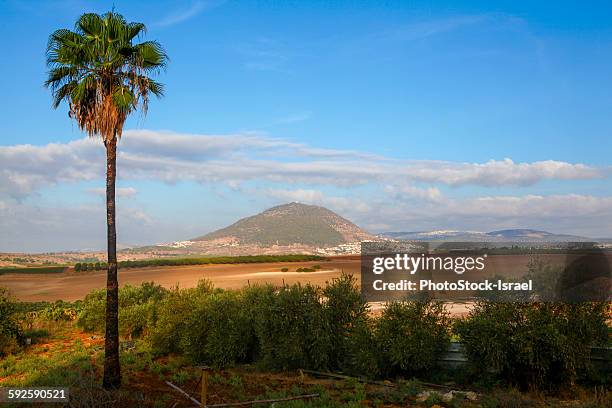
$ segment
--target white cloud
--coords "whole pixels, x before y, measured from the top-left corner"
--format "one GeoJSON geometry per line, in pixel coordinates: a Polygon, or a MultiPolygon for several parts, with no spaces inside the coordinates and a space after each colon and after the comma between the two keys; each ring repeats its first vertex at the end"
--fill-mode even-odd
{"type": "MultiPolygon", "coordinates": [[[[370,207],[362,200],[354,197],[334,196],[325,195],[321,190],[303,189],[290,190],[288,189],[269,189],[265,191],[266,196],[277,198],[282,202],[293,201],[324,206],[342,214],[348,211],[364,213],[370,210],[370,207]]],[[[254,193],[258,192],[255,190],[250,190],[254,193]]]]}
{"type": "Polygon", "coordinates": [[[190,19],[196,16],[206,9],[212,7],[213,3],[199,0],[191,3],[191,5],[187,8],[180,9],[170,13],[163,19],[153,24],[154,26],[165,27],[172,26],[181,23],[190,19]]]}
{"type": "Polygon", "coordinates": [[[98,179],[103,174],[100,170],[103,165],[103,149],[100,144],[85,138],[65,143],[53,143],[42,146],[26,145],[0,146],[0,187],[0,195],[23,196],[31,193],[45,186],[63,182],[74,182],[98,179]]]}
{"type": "MultiPolygon", "coordinates": [[[[403,161],[352,150],[320,148],[257,134],[215,135],[197,135],[145,130],[127,130],[119,146],[118,177],[124,180],[153,180],[171,183],[183,181],[231,183],[234,187],[242,182],[256,180],[290,184],[323,185],[342,187],[382,183],[403,186],[404,193],[419,194],[435,199],[439,192],[434,186],[420,193],[409,185],[411,181],[452,186],[471,185],[491,187],[532,185],[544,180],[582,180],[608,177],[608,169],[597,168],[583,164],[549,160],[526,163],[516,163],[510,159],[492,160],[482,163],[465,163],[442,161],[403,161]]],[[[56,143],[39,146],[28,145],[0,146],[0,196],[23,197],[46,186],[62,183],[104,179],[104,149],[99,141],[85,138],[67,143],[56,143]]]]}
{"type": "Polygon", "coordinates": [[[408,184],[404,185],[389,185],[385,187],[385,192],[391,196],[400,199],[407,197],[408,198],[414,198],[423,200],[428,201],[432,201],[436,202],[441,200],[443,196],[441,192],[438,188],[434,187],[430,187],[422,188],[418,187],[408,184]]]}
{"type": "Polygon", "coordinates": [[[486,186],[514,185],[518,186],[530,185],[546,179],[572,180],[597,178],[602,176],[602,170],[579,163],[575,164],[551,160],[539,161],[531,163],[516,163],[509,158],[500,161],[490,160],[484,163],[464,163],[421,161],[410,168],[413,179],[425,182],[432,182],[455,186],[457,185],[474,184],[486,186]]]}
{"type": "Polygon", "coordinates": [[[372,205],[373,211],[355,218],[365,225],[386,225],[385,230],[396,230],[414,231],[444,228],[485,231],[507,228],[531,228],[548,230],[557,233],[571,233],[597,238],[612,235],[612,197],[600,197],[576,194],[557,194],[555,195],[495,196],[460,198],[447,198],[434,202],[429,202],[425,205],[415,205],[414,201],[398,199],[386,201],[382,200],[372,205]]]}
{"type": "MultiPolygon", "coordinates": [[[[103,202],[65,207],[35,205],[9,200],[0,206],[0,251],[54,251],[103,249],[106,245],[106,226],[105,207],[103,202]]],[[[169,238],[178,239],[187,236],[192,236],[193,231],[187,227],[163,222],[139,208],[134,208],[123,205],[117,208],[117,229],[120,245],[145,244],[164,241],[169,238]]]]}
{"type": "Polygon", "coordinates": [[[361,226],[373,232],[390,231],[409,231],[432,230],[447,228],[462,230],[488,231],[507,228],[531,228],[548,230],[557,233],[571,233],[596,238],[612,235],[612,197],[599,197],[575,194],[507,196],[492,196],[461,198],[453,198],[438,196],[438,192],[410,186],[399,193],[396,189],[385,188],[387,196],[369,197],[349,197],[329,196],[319,190],[300,189],[290,190],[249,190],[249,194],[257,193],[284,201],[296,201],[325,206],[337,212],[361,226]]]}
{"type": "Polygon", "coordinates": [[[301,189],[293,190],[270,189],[265,192],[269,195],[280,199],[284,201],[291,201],[309,203],[319,203],[323,200],[324,196],[322,192],[318,190],[301,189]]]}

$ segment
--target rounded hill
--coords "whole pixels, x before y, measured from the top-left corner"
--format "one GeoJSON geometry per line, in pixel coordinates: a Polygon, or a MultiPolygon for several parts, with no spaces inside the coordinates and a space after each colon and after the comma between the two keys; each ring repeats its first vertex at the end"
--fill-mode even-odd
{"type": "Polygon", "coordinates": [[[210,241],[215,240],[234,241],[238,244],[253,244],[262,246],[299,244],[315,246],[333,246],[344,243],[362,241],[373,237],[345,218],[324,207],[294,202],[270,208],[256,215],[244,218],[227,227],[194,239],[194,241],[210,241]]]}

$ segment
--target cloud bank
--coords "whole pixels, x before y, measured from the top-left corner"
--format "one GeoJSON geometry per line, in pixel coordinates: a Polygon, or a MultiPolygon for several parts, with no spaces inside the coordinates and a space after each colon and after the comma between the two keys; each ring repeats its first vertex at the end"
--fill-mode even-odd
{"type": "MultiPolygon", "coordinates": [[[[483,230],[518,226],[550,229],[554,232],[576,233],[595,237],[610,235],[612,231],[612,197],[573,193],[560,193],[515,195],[522,188],[548,182],[546,191],[551,191],[550,183],[595,182],[609,178],[609,168],[552,160],[516,162],[509,158],[478,163],[424,160],[405,160],[347,149],[327,149],[255,133],[220,135],[181,134],[167,131],[126,130],[119,146],[118,177],[123,186],[117,189],[119,199],[126,200],[120,208],[123,243],[141,243],[171,240],[193,235],[193,225],[166,224],[135,206],[140,196],[139,183],[154,181],[171,185],[187,181],[209,186],[225,186],[245,200],[256,198],[262,205],[290,201],[299,201],[324,205],[376,232],[387,229],[413,230],[446,227],[483,230]],[[495,194],[482,194],[489,189],[495,194]],[[472,193],[464,195],[464,187],[472,193]],[[127,183],[137,187],[123,187],[127,183]]],[[[39,203],[37,199],[50,186],[70,186],[103,198],[104,188],[81,188],[79,184],[103,181],[105,174],[104,148],[98,140],[84,138],[64,143],[51,143],[39,146],[27,145],[0,146],[0,249],[65,249],[77,244],[81,247],[103,247],[103,239],[84,239],[104,230],[102,200],[94,206],[76,205],[70,208],[39,203]],[[57,240],[58,233],[66,238],[57,240]]],[[[197,226],[203,231],[208,226],[197,226]]]]}
{"type": "MultiPolygon", "coordinates": [[[[168,182],[191,181],[203,183],[218,182],[241,182],[253,180],[264,180],[281,183],[345,187],[370,183],[391,182],[402,185],[418,182],[451,186],[471,185],[488,187],[527,186],[546,180],[586,180],[606,177],[607,170],[583,164],[549,160],[526,163],[517,163],[510,159],[492,160],[482,163],[468,163],[441,161],[404,161],[351,150],[325,149],[255,134],[217,135],[194,135],[142,130],[128,130],[120,143],[118,176],[125,180],[154,180],[168,182]]],[[[0,146],[0,194],[16,197],[27,195],[42,187],[55,184],[85,181],[104,178],[104,149],[97,140],[84,138],[66,143],[53,143],[41,146],[26,145],[0,146]]]]}

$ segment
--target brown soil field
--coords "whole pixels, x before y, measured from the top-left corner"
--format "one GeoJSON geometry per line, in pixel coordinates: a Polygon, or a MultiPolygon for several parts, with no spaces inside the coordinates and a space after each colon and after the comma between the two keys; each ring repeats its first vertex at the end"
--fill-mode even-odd
{"type": "MultiPolygon", "coordinates": [[[[338,276],[344,271],[358,277],[360,269],[359,259],[337,259],[328,261],[289,263],[228,264],[208,265],[171,266],[119,269],[119,285],[129,284],[136,285],[143,282],[152,281],[168,288],[177,286],[184,288],[196,286],[200,279],[209,279],[217,287],[228,289],[238,289],[248,284],[269,283],[278,285],[309,282],[318,285],[323,285],[328,281],[338,276]],[[296,268],[313,266],[317,264],[321,265],[321,270],[314,272],[295,272],[296,268]],[[281,268],[289,268],[289,272],[281,272],[281,268]]],[[[10,274],[0,275],[0,286],[7,287],[14,297],[22,301],[51,301],[60,300],[73,301],[82,298],[92,290],[106,287],[106,271],[76,272],[71,271],[57,274],[10,274]]]]}
{"type": "MultiPolygon", "coordinates": [[[[352,274],[359,280],[360,268],[360,259],[356,256],[337,257],[327,261],[288,263],[234,264],[212,265],[172,266],[137,268],[127,268],[119,270],[119,280],[121,285],[129,284],[136,285],[143,282],[152,281],[168,288],[178,285],[180,287],[195,287],[200,279],[210,279],[217,288],[236,289],[248,284],[267,283],[278,285],[300,282],[321,285],[344,272],[352,274]],[[312,266],[320,263],[322,270],[315,272],[295,272],[295,268],[312,266]],[[289,268],[289,272],[281,272],[281,268],[289,268]]],[[[93,289],[105,287],[106,271],[76,272],[72,271],[58,274],[10,274],[0,275],[0,286],[7,287],[12,295],[22,301],[51,301],[60,300],[73,301],[82,298],[93,289]]],[[[518,274],[526,272],[531,255],[490,255],[487,262],[492,271],[508,275],[512,271],[518,274]]],[[[566,258],[562,255],[540,255],[541,259],[552,264],[562,263],[566,258]]]]}

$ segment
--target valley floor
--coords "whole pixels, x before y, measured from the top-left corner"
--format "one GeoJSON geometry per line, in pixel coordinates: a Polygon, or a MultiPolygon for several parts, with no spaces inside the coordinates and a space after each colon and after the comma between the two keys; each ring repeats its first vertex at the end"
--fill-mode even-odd
{"type": "MultiPolygon", "coordinates": [[[[143,282],[152,281],[167,288],[178,286],[182,288],[195,287],[200,279],[209,279],[217,288],[230,289],[239,289],[249,284],[266,283],[277,285],[309,282],[313,284],[324,286],[325,282],[339,276],[343,271],[359,277],[360,271],[360,262],[358,258],[339,258],[323,262],[319,261],[292,263],[284,262],[272,263],[171,266],[119,269],[119,280],[121,285],[128,284],[137,285],[143,282]],[[296,268],[309,267],[320,263],[322,270],[314,272],[296,272],[296,268]],[[282,272],[282,268],[288,268],[288,272],[282,272]]],[[[54,301],[58,300],[73,301],[83,298],[94,289],[106,287],[106,271],[88,271],[86,272],[71,272],[52,274],[6,274],[0,276],[0,286],[7,287],[12,295],[20,301],[54,301]]]]}
{"type": "MultiPolygon", "coordinates": [[[[120,285],[130,284],[137,285],[143,282],[153,282],[167,288],[178,286],[182,288],[195,287],[200,279],[211,280],[215,287],[226,289],[238,289],[250,284],[259,284],[268,283],[276,285],[310,282],[315,285],[324,286],[325,282],[340,276],[344,272],[355,276],[360,282],[361,265],[359,256],[332,257],[329,261],[256,263],[248,264],[220,264],[131,268],[123,268],[119,270],[119,279],[120,285]],[[322,268],[314,272],[297,272],[297,268],[310,267],[318,264],[322,268]],[[289,270],[283,272],[284,267],[289,270]]],[[[0,276],[0,286],[8,288],[12,296],[21,301],[54,301],[58,300],[73,301],[84,298],[92,290],[106,287],[106,270],[77,272],[70,268],[70,272],[41,274],[15,274],[7,273],[0,276]]],[[[527,263],[533,258],[529,255],[493,255],[488,258],[488,269],[491,273],[507,276],[522,276],[527,270],[527,263]]],[[[564,255],[542,255],[541,258],[553,265],[565,261],[564,255]]],[[[471,279],[477,280],[480,276],[470,275],[471,279]]],[[[612,252],[610,258],[612,263],[612,252]]]]}

